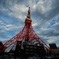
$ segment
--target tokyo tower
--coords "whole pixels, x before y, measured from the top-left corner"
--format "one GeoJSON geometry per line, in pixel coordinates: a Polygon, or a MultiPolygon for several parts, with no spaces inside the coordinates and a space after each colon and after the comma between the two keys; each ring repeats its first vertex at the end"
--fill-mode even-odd
{"type": "MultiPolygon", "coordinates": [[[[4,45],[4,49],[5,49],[11,46],[11,45],[15,46],[17,41],[25,41],[29,44],[34,44],[35,45],[37,43],[43,44],[45,48],[46,47],[48,50],[48,47],[40,38],[35,32],[32,26],[32,21],[30,15],[30,7],[29,7],[27,16],[25,20],[25,24],[22,30],[17,34],[9,40],[2,45],[4,45]]],[[[3,46],[0,46],[0,52],[2,50],[3,46]]]]}

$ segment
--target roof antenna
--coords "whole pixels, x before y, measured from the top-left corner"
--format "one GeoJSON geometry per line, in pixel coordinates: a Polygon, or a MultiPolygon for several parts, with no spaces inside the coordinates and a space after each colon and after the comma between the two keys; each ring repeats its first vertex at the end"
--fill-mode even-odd
{"type": "Polygon", "coordinates": [[[28,10],[27,18],[30,18],[30,6],[28,10]]]}

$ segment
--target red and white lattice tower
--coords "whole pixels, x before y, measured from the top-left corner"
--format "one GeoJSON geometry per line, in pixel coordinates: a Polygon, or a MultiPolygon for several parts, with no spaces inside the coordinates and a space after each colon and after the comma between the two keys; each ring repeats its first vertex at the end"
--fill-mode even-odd
{"type": "MultiPolygon", "coordinates": [[[[5,43],[4,42],[4,47],[7,48],[12,45],[15,45],[16,42],[21,40],[25,40],[32,44],[32,43],[37,42],[42,43],[47,49],[48,47],[39,37],[35,32],[33,29],[32,25],[32,21],[30,15],[30,6],[28,12],[26,19],[25,20],[25,24],[22,30],[16,35],[5,43]]],[[[3,46],[0,47],[1,49],[2,47],[3,46]]]]}

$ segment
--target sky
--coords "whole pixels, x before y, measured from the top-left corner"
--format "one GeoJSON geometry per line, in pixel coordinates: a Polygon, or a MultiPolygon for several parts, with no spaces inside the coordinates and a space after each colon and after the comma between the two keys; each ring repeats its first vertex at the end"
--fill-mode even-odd
{"type": "Polygon", "coordinates": [[[24,26],[24,22],[27,15],[28,7],[30,7],[31,15],[32,23],[32,27],[33,25],[34,30],[41,39],[47,44],[52,43],[56,43],[57,46],[59,46],[59,0],[0,0],[0,41],[4,41],[8,40],[14,36],[19,32],[21,31],[24,26]]]}

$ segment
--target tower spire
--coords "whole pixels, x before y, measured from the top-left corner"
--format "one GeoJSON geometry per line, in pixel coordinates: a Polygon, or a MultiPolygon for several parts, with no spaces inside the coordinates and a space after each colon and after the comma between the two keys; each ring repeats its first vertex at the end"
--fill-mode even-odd
{"type": "Polygon", "coordinates": [[[30,18],[30,6],[28,10],[27,18],[30,18]]]}

